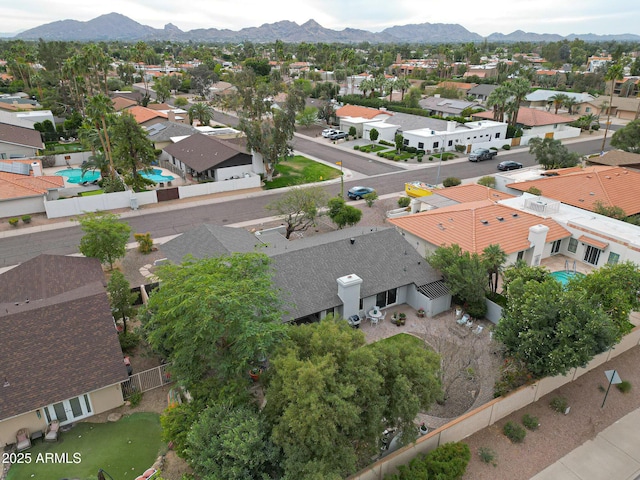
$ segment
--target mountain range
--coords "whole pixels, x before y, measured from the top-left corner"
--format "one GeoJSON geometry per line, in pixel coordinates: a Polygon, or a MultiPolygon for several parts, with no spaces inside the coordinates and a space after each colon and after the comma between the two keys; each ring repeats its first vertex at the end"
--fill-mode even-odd
{"type": "MultiPolygon", "coordinates": [[[[221,43],[250,41],[256,43],[266,43],[280,40],[286,43],[359,43],[363,42],[376,43],[454,43],[483,42],[485,38],[457,24],[425,23],[390,27],[380,32],[375,33],[364,30],[347,28],[340,31],[324,28],[314,20],[310,20],[301,25],[290,21],[282,21],[257,27],[244,28],[238,31],[212,28],[183,31],[169,22],[162,30],[141,24],[119,13],[109,13],[85,22],[67,19],[46,24],[24,31],[14,36],[0,34],[0,37],[26,40],[67,41],[145,41],[158,40],[221,43]]],[[[500,33],[493,33],[486,38],[490,42],[544,42],[579,39],[586,41],[640,41],[640,36],[635,34],[605,35],[586,34],[582,35],[571,34],[565,37],[554,34],[540,34],[518,30],[507,35],[500,33]]]]}

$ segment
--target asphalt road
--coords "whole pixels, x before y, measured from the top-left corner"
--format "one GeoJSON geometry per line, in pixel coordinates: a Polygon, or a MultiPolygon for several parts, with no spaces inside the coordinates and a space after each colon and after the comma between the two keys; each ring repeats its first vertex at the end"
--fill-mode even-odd
{"type": "MultiPolygon", "coordinates": [[[[500,153],[494,160],[474,163],[465,160],[445,162],[426,162],[422,168],[407,171],[393,165],[388,165],[375,161],[371,162],[348,151],[296,137],[296,148],[305,153],[332,161],[343,160],[345,168],[360,170],[371,167],[369,177],[343,183],[345,191],[352,186],[363,184],[375,188],[380,195],[403,191],[405,182],[418,180],[430,183],[442,182],[445,177],[473,178],[497,173],[496,166],[499,161],[508,159],[520,162],[525,166],[533,166],[535,161],[525,148],[500,153]],[[380,165],[391,167],[392,171],[385,171],[380,165]]],[[[153,238],[178,234],[205,223],[223,225],[250,221],[267,217],[272,214],[264,207],[283,194],[274,190],[232,200],[219,199],[217,203],[195,206],[185,204],[185,208],[166,212],[150,212],[142,215],[125,219],[134,232],[150,232],[153,238]]],[[[15,265],[43,253],[54,254],[76,254],[82,233],[78,226],[56,230],[51,230],[0,239],[0,267],[15,265]]],[[[569,144],[568,149],[582,154],[600,152],[601,137],[590,141],[569,144]]],[[[340,194],[340,183],[334,183],[324,187],[329,195],[334,196],[340,194]]]]}

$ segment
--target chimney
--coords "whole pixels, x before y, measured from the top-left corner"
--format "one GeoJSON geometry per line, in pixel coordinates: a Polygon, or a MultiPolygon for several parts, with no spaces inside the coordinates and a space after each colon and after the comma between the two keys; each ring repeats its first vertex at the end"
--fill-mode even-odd
{"type": "Polygon", "coordinates": [[[457,123],[454,121],[447,121],[447,132],[451,132],[455,131],[456,125],[457,123]]]}
{"type": "Polygon", "coordinates": [[[174,111],[170,110],[167,112],[168,120],[168,121],[173,122],[177,121],[176,120],[176,116],[174,111]]]}
{"type": "Polygon", "coordinates": [[[338,287],[338,295],[343,303],[343,310],[342,315],[344,319],[354,315],[358,314],[359,310],[360,294],[361,285],[363,281],[360,277],[354,274],[349,274],[351,275],[344,276],[337,279],[338,287]]]}
{"type": "Polygon", "coordinates": [[[540,224],[529,227],[529,232],[528,239],[530,243],[530,248],[533,249],[530,267],[531,266],[536,266],[540,265],[540,262],[546,242],[546,238],[550,227],[540,224]]]}
{"type": "Polygon", "coordinates": [[[39,162],[35,161],[31,163],[31,168],[33,172],[34,177],[39,177],[43,175],[41,166],[39,162]]]}

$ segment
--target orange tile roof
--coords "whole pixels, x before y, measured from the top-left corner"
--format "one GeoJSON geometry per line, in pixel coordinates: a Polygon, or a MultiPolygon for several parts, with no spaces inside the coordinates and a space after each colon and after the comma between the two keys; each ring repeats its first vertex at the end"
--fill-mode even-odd
{"type": "Polygon", "coordinates": [[[545,197],[554,199],[566,204],[594,212],[596,202],[600,201],[603,205],[619,207],[628,215],[640,214],[640,197],[637,193],[640,182],[640,173],[620,167],[595,166],[585,168],[578,172],[535,180],[508,184],[507,186],[521,191],[525,191],[532,187],[538,188],[545,197]]]}
{"type": "Polygon", "coordinates": [[[487,200],[483,200],[438,209],[388,220],[399,228],[418,237],[435,246],[458,244],[463,250],[475,253],[480,253],[491,244],[499,244],[508,255],[531,248],[528,238],[530,227],[541,224],[550,228],[545,242],[550,242],[571,236],[570,232],[552,219],[547,219],[487,200]]]}
{"type": "Polygon", "coordinates": [[[133,106],[137,105],[136,101],[131,99],[119,96],[117,96],[112,99],[112,101],[115,111],[120,111],[133,106]]]}
{"type": "Polygon", "coordinates": [[[336,111],[336,116],[341,117],[348,117],[372,119],[381,114],[393,115],[389,112],[371,108],[354,105],[345,105],[336,111]]]}
{"type": "Polygon", "coordinates": [[[496,201],[509,198],[514,198],[514,195],[499,191],[495,189],[477,184],[466,184],[453,187],[441,189],[434,192],[439,195],[461,203],[483,200],[487,200],[496,201]]]}
{"type": "Polygon", "coordinates": [[[64,178],[61,176],[42,176],[38,177],[22,175],[5,172],[0,172],[0,200],[14,199],[24,197],[28,197],[45,194],[49,189],[60,188],[64,187],[64,178]]]}
{"type": "Polygon", "coordinates": [[[602,250],[606,249],[608,245],[608,243],[603,242],[585,235],[582,235],[577,239],[581,242],[595,247],[602,250]]]}
{"type": "MultiPolygon", "coordinates": [[[[542,110],[524,107],[520,107],[518,112],[517,123],[530,127],[556,124],[569,123],[575,120],[577,118],[572,116],[558,115],[542,110]]],[[[473,114],[473,117],[493,119],[493,111],[486,111],[473,114]]]]}
{"type": "Polygon", "coordinates": [[[474,87],[478,85],[474,83],[467,83],[447,81],[443,81],[445,82],[440,82],[437,86],[437,87],[442,88],[446,88],[450,89],[451,88],[463,90],[469,90],[474,87]]]}
{"type": "Polygon", "coordinates": [[[132,114],[136,120],[137,124],[142,124],[155,118],[167,119],[169,117],[167,115],[161,112],[158,112],[148,108],[137,105],[129,108],[127,112],[132,114]]]}

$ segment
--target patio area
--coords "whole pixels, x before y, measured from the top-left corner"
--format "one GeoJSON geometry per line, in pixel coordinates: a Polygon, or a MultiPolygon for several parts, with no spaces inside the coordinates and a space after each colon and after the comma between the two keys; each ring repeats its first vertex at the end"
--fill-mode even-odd
{"type": "Polygon", "coordinates": [[[386,318],[374,325],[367,320],[362,321],[360,328],[365,335],[368,344],[401,333],[411,334],[424,340],[427,345],[441,356],[443,364],[442,369],[442,383],[447,399],[443,404],[434,404],[428,412],[421,412],[418,418],[419,422],[425,422],[430,429],[444,425],[450,420],[493,399],[493,389],[495,380],[498,376],[502,357],[498,354],[499,344],[491,339],[493,324],[489,321],[472,319],[473,324],[471,328],[456,323],[456,311],[452,309],[433,317],[418,317],[417,311],[408,305],[404,304],[386,308],[386,318]],[[397,326],[390,321],[394,313],[404,313],[406,317],[405,325],[397,326]],[[483,327],[480,333],[474,333],[479,325],[483,327]]]}
{"type": "Polygon", "coordinates": [[[562,254],[556,254],[541,260],[541,265],[547,268],[552,272],[569,270],[570,271],[574,271],[574,264],[575,266],[575,271],[579,273],[588,274],[592,272],[595,268],[594,266],[564,255],[562,254]]]}

